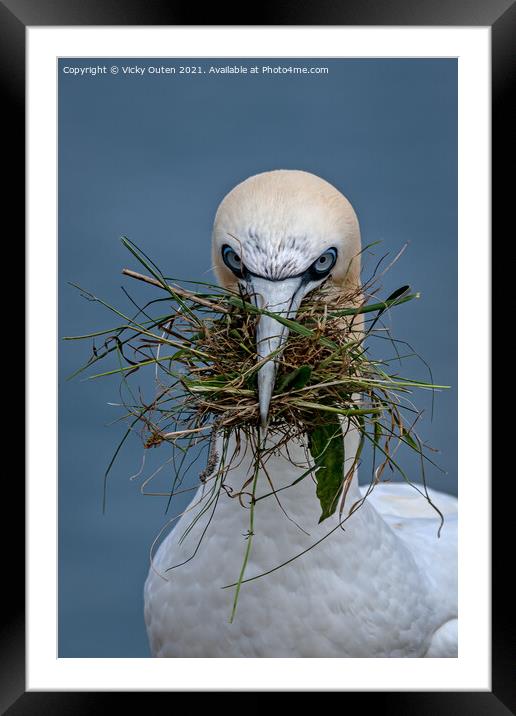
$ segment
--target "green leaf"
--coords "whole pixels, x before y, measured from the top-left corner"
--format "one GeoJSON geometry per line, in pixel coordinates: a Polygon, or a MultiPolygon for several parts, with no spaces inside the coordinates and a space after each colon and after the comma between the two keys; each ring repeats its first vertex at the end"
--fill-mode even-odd
{"type": "Polygon", "coordinates": [[[374,442],[378,444],[379,444],[381,438],[383,433],[381,424],[378,420],[374,420],[374,442]]]}
{"type": "Polygon", "coordinates": [[[282,377],[277,388],[277,393],[283,393],[286,388],[297,389],[305,387],[311,378],[312,371],[312,367],[308,365],[303,365],[290,373],[282,377]]]}
{"type": "Polygon", "coordinates": [[[405,297],[410,289],[410,285],[406,285],[401,287],[388,296],[388,298],[386,299],[384,307],[379,310],[377,315],[369,327],[367,332],[371,332],[373,328],[381,316],[388,307],[397,303],[402,302],[403,297],[405,297]]]}
{"type": "Polygon", "coordinates": [[[412,436],[407,430],[403,429],[402,432],[402,437],[405,442],[412,448],[417,452],[421,452],[420,448],[412,436]]]}
{"type": "Polygon", "coordinates": [[[194,380],[184,377],[183,380],[184,384],[193,389],[198,388],[200,389],[205,388],[220,387],[224,386],[228,381],[222,376],[218,378],[213,378],[202,380],[194,380]]]}
{"type": "Polygon", "coordinates": [[[393,299],[392,296],[384,301],[373,304],[364,305],[357,308],[350,308],[330,311],[328,315],[332,317],[351,315],[358,315],[373,312],[380,311],[382,312],[388,308],[395,305],[399,305],[414,299],[418,299],[422,296],[419,292],[414,294],[402,295],[393,299]]]}
{"type": "Polygon", "coordinates": [[[317,484],[316,493],[320,503],[322,511],[319,521],[320,523],[333,514],[336,510],[339,496],[342,490],[344,479],[344,444],[341,426],[338,418],[313,429],[309,435],[309,449],[316,466],[315,476],[317,484]]]}

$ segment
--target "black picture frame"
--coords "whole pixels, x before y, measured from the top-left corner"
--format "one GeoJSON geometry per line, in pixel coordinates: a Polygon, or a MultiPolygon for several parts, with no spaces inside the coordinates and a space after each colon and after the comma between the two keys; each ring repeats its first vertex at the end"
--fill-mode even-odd
{"type": "MultiPolygon", "coordinates": [[[[264,12],[253,22],[239,18],[234,8],[215,6],[202,11],[203,22],[198,24],[199,8],[164,0],[0,0],[0,81],[4,122],[4,151],[11,150],[11,162],[4,166],[4,176],[8,181],[4,190],[3,215],[11,218],[10,243],[24,246],[22,220],[25,204],[25,140],[24,123],[25,101],[25,30],[27,26],[128,25],[328,25],[490,26],[492,35],[492,105],[493,235],[503,240],[513,202],[513,181],[504,179],[513,173],[510,151],[513,133],[509,109],[510,81],[514,76],[514,39],[516,35],[516,5],[510,0],[355,0],[344,2],[325,0],[310,5],[290,0],[264,12]]],[[[462,714],[483,716],[516,713],[514,615],[512,592],[504,582],[514,557],[509,512],[503,508],[509,504],[512,476],[507,472],[508,479],[493,483],[492,552],[492,692],[346,692],[345,705],[358,696],[362,707],[381,708],[382,713],[427,715],[462,714]]],[[[12,716],[31,714],[88,714],[114,707],[123,693],[25,691],[25,632],[23,544],[24,502],[22,481],[11,477],[4,481],[4,501],[11,519],[4,545],[2,565],[4,607],[2,611],[0,678],[0,710],[12,716]]],[[[492,297],[493,307],[501,305],[502,282],[496,282],[492,297]]],[[[133,707],[141,695],[130,693],[133,707]]],[[[493,310],[493,331],[496,327],[496,314],[493,310]]]]}

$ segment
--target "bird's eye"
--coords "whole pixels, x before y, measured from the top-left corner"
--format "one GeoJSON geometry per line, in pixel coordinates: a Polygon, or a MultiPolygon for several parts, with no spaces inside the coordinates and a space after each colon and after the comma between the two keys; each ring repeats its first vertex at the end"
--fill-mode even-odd
{"type": "Polygon", "coordinates": [[[228,245],[224,245],[222,248],[222,255],[224,262],[228,267],[237,277],[242,278],[243,273],[243,269],[241,257],[228,245]]]}
{"type": "Polygon", "coordinates": [[[312,271],[316,276],[321,277],[329,273],[335,264],[337,257],[337,252],[335,248],[330,248],[325,252],[319,256],[319,257],[312,265],[312,271]]]}

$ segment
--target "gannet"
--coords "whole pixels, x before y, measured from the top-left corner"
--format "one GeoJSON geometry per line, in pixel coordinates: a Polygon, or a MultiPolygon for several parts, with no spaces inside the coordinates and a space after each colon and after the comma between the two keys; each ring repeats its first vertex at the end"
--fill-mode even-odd
{"type": "MultiPolygon", "coordinates": [[[[429,489],[430,497],[446,518],[438,539],[439,519],[424,498],[407,484],[380,483],[338,530],[338,513],[318,525],[320,511],[313,479],[305,479],[281,493],[281,504],[270,498],[255,502],[253,543],[245,578],[271,573],[242,584],[236,615],[229,623],[235,588],[223,588],[236,582],[249,530],[248,510],[221,490],[215,509],[202,515],[184,540],[180,538],[200,511],[205,487],[201,485],[191,504],[158,548],[144,586],[144,615],[152,656],[160,657],[457,657],[457,498],[429,489]]],[[[212,239],[212,259],[219,282],[230,289],[240,285],[260,306],[293,318],[304,297],[325,281],[341,291],[360,286],[360,228],[353,206],[338,189],[323,179],[305,171],[277,170],[251,176],[230,191],[216,211],[212,239]]],[[[301,436],[268,460],[267,469],[277,490],[294,482],[306,469],[306,443],[301,436]]],[[[288,332],[272,317],[261,316],[257,328],[257,354],[262,357],[282,348],[288,332]]],[[[258,375],[260,422],[269,446],[275,434],[266,424],[276,371],[274,359],[261,366],[258,375]]],[[[253,470],[253,456],[249,444],[239,444],[238,464],[226,479],[238,489],[253,470]]],[[[356,429],[344,430],[346,462],[353,459],[359,443],[356,429]]],[[[363,496],[356,470],[345,503],[356,504],[363,496]]],[[[269,482],[259,473],[256,497],[271,491],[269,482]]],[[[230,440],[229,452],[237,447],[234,435],[230,440]]]]}

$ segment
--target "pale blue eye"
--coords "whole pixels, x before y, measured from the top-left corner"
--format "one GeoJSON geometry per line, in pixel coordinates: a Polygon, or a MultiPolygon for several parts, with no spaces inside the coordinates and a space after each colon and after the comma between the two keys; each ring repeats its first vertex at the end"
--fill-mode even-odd
{"type": "Polygon", "coordinates": [[[242,277],[242,261],[240,256],[228,245],[224,245],[222,248],[222,255],[224,262],[238,277],[242,277]]]}
{"type": "Polygon", "coordinates": [[[316,260],[312,266],[316,274],[323,275],[329,272],[333,267],[336,261],[337,256],[337,252],[335,248],[331,248],[325,252],[316,260]]]}

